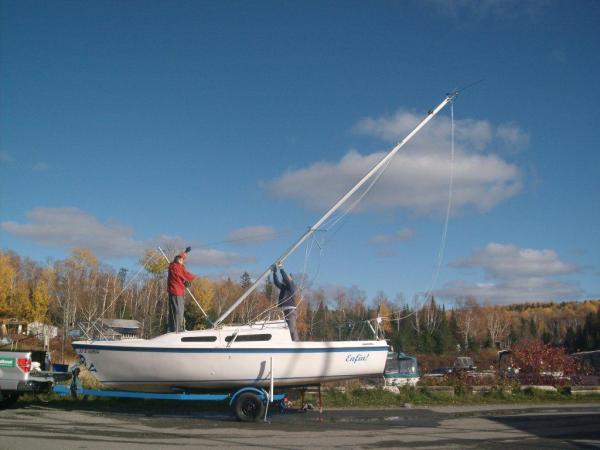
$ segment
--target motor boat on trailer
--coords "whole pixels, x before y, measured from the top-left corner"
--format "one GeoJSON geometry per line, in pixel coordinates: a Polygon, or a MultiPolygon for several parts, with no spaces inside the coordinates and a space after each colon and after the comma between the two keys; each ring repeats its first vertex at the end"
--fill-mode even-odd
{"type": "MultiPolygon", "coordinates": [[[[82,363],[103,385],[114,389],[159,392],[186,391],[231,388],[251,385],[261,387],[271,384],[280,387],[319,384],[323,382],[364,377],[383,376],[388,354],[388,344],[370,324],[375,337],[370,340],[315,342],[293,341],[285,321],[265,321],[242,325],[224,325],[223,321],[270,275],[269,267],[213,324],[212,329],[169,333],[150,339],[130,339],[118,341],[98,340],[77,341],[72,344],[82,363]]],[[[348,192],[273,263],[278,267],[311,236],[362,186],[378,172],[385,170],[390,159],[427,123],[456,96],[455,92],[450,94],[435,108],[401,141],[391,150],[348,192]]],[[[200,304],[196,301],[199,308],[206,315],[200,304]]]]}

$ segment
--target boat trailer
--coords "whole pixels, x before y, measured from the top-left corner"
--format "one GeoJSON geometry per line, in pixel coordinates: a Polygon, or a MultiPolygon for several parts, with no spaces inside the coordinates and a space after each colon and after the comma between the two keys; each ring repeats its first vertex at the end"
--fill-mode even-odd
{"type": "Polygon", "coordinates": [[[71,371],[72,377],[70,385],[57,385],[53,386],[53,392],[63,396],[70,396],[75,398],[91,396],[98,397],[127,398],[163,400],[204,401],[227,401],[234,414],[242,422],[254,422],[262,419],[266,421],[269,404],[276,404],[282,414],[285,410],[286,394],[269,392],[260,387],[250,386],[243,387],[233,392],[223,393],[191,393],[183,391],[172,393],[159,393],[97,389],[87,389],[83,387],[79,378],[80,368],[76,367],[71,371]]]}

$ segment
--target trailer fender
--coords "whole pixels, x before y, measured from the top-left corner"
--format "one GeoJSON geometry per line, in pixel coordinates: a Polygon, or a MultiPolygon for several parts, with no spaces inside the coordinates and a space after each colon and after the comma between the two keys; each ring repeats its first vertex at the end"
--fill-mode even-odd
{"type": "Polygon", "coordinates": [[[229,406],[232,407],[235,403],[236,399],[238,398],[240,394],[247,392],[251,392],[259,396],[263,402],[263,403],[267,404],[269,396],[265,390],[260,388],[252,387],[244,387],[235,392],[231,397],[229,402],[229,406]]]}

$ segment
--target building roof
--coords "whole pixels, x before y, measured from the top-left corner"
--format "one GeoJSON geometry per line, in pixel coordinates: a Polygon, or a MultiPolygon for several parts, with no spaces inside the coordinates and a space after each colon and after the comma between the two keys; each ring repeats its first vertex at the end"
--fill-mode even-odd
{"type": "Polygon", "coordinates": [[[112,328],[118,328],[139,329],[141,328],[141,324],[138,320],[118,319],[102,319],[102,323],[106,326],[112,328]]]}

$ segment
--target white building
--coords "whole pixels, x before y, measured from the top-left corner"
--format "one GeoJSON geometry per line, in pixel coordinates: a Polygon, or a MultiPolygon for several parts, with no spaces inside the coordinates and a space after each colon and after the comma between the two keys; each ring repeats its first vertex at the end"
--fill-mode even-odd
{"type": "Polygon", "coordinates": [[[42,340],[47,336],[49,338],[54,338],[58,336],[58,327],[36,321],[28,324],[27,327],[27,334],[35,336],[42,340]]]}

